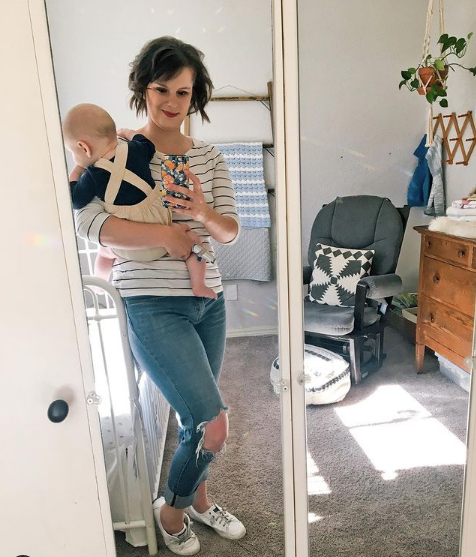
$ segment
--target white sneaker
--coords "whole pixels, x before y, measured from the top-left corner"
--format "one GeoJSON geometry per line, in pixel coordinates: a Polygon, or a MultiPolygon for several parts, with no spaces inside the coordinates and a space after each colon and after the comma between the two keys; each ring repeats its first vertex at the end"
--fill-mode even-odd
{"type": "Polygon", "coordinates": [[[217,505],[213,504],[208,510],[203,513],[198,513],[191,505],[187,511],[188,513],[193,520],[207,525],[214,529],[219,535],[225,538],[236,540],[242,538],[246,533],[246,529],[242,522],[233,515],[217,505]]]}
{"type": "Polygon", "coordinates": [[[175,554],[188,556],[197,554],[200,550],[200,543],[194,532],[191,530],[190,523],[190,519],[186,513],[184,516],[185,525],[183,530],[177,534],[172,535],[165,531],[160,520],[160,513],[161,507],[166,503],[163,496],[153,503],[153,513],[165,543],[168,549],[175,554]]]}

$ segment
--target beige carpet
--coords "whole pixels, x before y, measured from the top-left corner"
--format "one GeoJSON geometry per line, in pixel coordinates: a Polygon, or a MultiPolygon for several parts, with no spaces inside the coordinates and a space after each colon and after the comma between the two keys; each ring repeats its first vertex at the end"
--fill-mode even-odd
{"type": "MultiPolygon", "coordinates": [[[[389,327],[386,336],[386,351],[388,355],[383,368],[351,391],[342,403],[326,407],[308,407],[309,468],[310,556],[318,557],[457,557],[460,512],[462,495],[463,465],[441,462],[442,456],[451,452],[445,448],[464,443],[467,411],[467,394],[440,374],[434,358],[427,358],[425,375],[416,375],[413,363],[413,347],[389,327]],[[441,451],[426,450],[425,443],[433,434],[441,451]]],[[[223,539],[202,525],[195,523],[194,528],[202,543],[201,554],[210,557],[259,557],[284,556],[283,517],[279,403],[269,386],[270,365],[277,353],[277,337],[229,339],[222,380],[222,390],[230,411],[230,433],[226,454],[214,463],[209,490],[216,501],[242,519],[248,530],[246,538],[233,542],[223,539]]],[[[125,542],[123,533],[116,535],[118,557],[146,557],[147,548],[133,548],[125,542]]],[[[172,415],[164,463],[166,470],[176,443],[176,423],[172,415]]],[[[162,555],[172,555],[158,538],[162,555]]]]}

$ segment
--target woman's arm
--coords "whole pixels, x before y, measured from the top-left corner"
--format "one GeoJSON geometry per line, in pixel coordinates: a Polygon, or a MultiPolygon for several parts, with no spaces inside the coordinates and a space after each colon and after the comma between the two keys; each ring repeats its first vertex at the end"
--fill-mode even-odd
{"type": "MultiPolygon", "coordinates": [[[[181,199],[180,203],[184,208],[173,208],[174,212],[186,215],[197,221],[202,223],[210,235],[217,241],[223,244],[230,244],[235,242],[238,236],[240,228],[238,215],[237,215],[233,189],[230,185],[231,182],[226,165],[223,159],[224,170],[221,170],[226,172],[226,177],[214,181],[214,187],[221,188],[226,188],[228,195],[221,195],[219,204],[215,201],[215,208],[210,207],[205,200],[200,180],[193,173],[186,171],[187,177],[192,181],[193,189],[191,190],[172,184],[167,187],[171,190],[182,193],[188,196],[189,201],[181,199]],[[215,181],[219,182],[215,187],[215,181]],[[226,178],[226,182],[222,181],[226,178]]],[[[170,202],[172,206],[177,202],[176,198],[167,195],[165,199],[170,202]]]]}
{"type": "Polygon", "coordinates": [[[79,179],[84,173],[86,169],[78,165],[75,165],[69,176],[69,180],[70,182],[75,181],[75,182],[79,180],[79,179]]]}
{"type": "Polygon", "coordinates": [[[193,190],[188,189],[174,184],[169,184],[167,189],[182,193],[188,196],[189,200],[180,199],[180,203],[184,208],[176,208],[172,206],[177,203],[177,199],[172,196],[166,196],[164,199],[170,202],[173,211],[182,214],[189,216],[196,221],[201,222],[212,237],[217,241],[223,244],[227,244],[233,242],[237,237],[239,230],[239,225],[237,220],[229,216],[220,214],[206,203],[200,181],[193,173],[186,171],[187,177],[193,182],[193,190]]]}
{"type": "Polygon", "coordinates": [[[164,247],[172,258],[186,259],[190,255],[194,242],[187,236],[186,231],[190,230],[189,226],[185,224],[172,223],[171,225],[165,225],[142,223],[131,221],[111,216],[104,223],[101,229],[99,239],[101,244],[112,248],[131,249],[138,249],[156,247],[164,247]]]}
{"type": "Polygon", "coordinates": [[[239,230],[239,225],[237,221],[231,217],[222,215],[209,207],[208,206],[209,211],[201,222],[204,225],[206,229],[215,240],[223,244],[227,244],[232,242],[237,238],[239,230]]]}
{"type": "Polygon", "coordinates": [[[84,208],[75,212],[76,231],[79,236],[91,242],[114,248],[131,249],[137,249],[153,247],[164,247],[171,257],[184,259],[190,255],[193,242],[185,232],[190,229],[187,225],[174,223],[170,226],[135,222],[117,218],[105,212],[102,203],[98,200],[94,200],[84,208]]]}
{"type": "MultiPolygon", "coordinates": [[[[233,244],[238,238],[240,230],[239,217],[236,208],[235,193],[227,164],[222,154],[214,148],[212,154],[215,161],[212,189],[212,193],[214,201],[212,210],[208,204],[207,206],[210,210],[203,218],[202,222],[213,238],[223,244],[233,244]]],[[[201,187],[199,180],[195,178],[198,183],[200,191],[201,187]]],[[[196,187],[196,182],[194,181],[194,190],[196,187]]]]}

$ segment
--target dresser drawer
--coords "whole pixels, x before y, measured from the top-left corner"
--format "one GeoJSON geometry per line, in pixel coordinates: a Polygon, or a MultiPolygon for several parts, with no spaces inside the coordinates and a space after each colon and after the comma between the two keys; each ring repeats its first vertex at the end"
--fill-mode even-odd
{"type": "Polygon", "coordinates": [[[426,296],[443,302],[451,306],[472,318],[474,317],[475,292],[476,284],[476,273],[467,269],[457,267],[425,256],[423,261],[421,290],[421,294],[426,296]]]}
{"type": "Polygon", "coordinates": [[[470,246],[462,240],[460,241],[449,240],[442,238],[426,236],[424,242],[425,254],[434,256],[449,262],[455,263],[458,265],[471,266],[471,260],[472,250],[470,246]]]}
{"type": "Polygon", "coordinates": [[[419,307],[418,320],[419,334],[423,333],[423,335],[430,338],[464,358],[471,356],[472,352],[472,342],[473,320],[472,318],[459,311],[451,309],[438,302],[423,295],[419,300],[419,307]]]}

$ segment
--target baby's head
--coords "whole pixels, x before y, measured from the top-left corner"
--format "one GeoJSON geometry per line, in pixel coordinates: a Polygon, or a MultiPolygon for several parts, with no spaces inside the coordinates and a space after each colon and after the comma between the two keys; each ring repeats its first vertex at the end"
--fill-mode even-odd
{"type": "Polygon", "coordinates": [[[85,168],[94,163],[117,145],[117,139],[115,123],[109,114],[103,109],[97,105],[84,103],[73,107],[67,114],[63,123],[63,133],[66,147],[72,154],[75,164],[85,168]]]}

